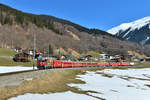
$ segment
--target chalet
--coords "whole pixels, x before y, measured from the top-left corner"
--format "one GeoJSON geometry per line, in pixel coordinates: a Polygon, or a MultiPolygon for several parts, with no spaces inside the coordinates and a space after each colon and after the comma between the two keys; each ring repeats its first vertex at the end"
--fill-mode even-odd
{"type": "Polygon", "coordinates": [[[106,54],[100,54],[100,59],[103,60],[108,59],[110,57],[106,54]]]}
{"type": "Polygon", "coordinates": [[[17,53],[13,59],[15,62],[30,62],[29,58],[31,57],[29,54],[25,53],[18,53],[18,55],[17,53]]]}
{"type": "Polygon", "coordinates": [[[14,51],[18,53],[21,52],[22,52],[22,48],[18,47],[13,48],[14,51]]]}

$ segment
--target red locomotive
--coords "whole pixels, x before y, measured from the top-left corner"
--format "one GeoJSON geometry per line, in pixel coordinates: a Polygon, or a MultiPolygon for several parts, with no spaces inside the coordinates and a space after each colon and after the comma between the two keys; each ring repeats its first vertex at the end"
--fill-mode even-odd
{"type": "Polygon", "coordinates": [[[130,66],[131,64],[127,62],[118,62],[106,64],[95,63],[91,62],[73,62],[71,61],[67,62],[69,61],[54,60],[46,58],[41,57],[41,58],[37,60],[37,67],[38,69],[42,69],[57,68],[62,68],[77,67],[103,67],[107,66],[105,67],[110,66],[130,66]]]}

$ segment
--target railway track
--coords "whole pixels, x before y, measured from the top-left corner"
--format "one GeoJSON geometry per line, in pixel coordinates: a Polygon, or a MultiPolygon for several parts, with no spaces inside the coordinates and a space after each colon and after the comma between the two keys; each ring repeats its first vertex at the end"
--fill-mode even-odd
{"type": "MultiPolygon", "coordinates": [[[[136,67],[137,68],[142,67],[140,68],[145,67],[150,67],[150,65],[140,66],[142,65],[135,65],[133,66],[104,66],[90,67],[76,67],[64,68],[66,67],[62,68],[53,68],[51,69],[58,70],[66,70],[79,69],[90,69],[103,68],[112,68],[116,67],[125,68],[135,68],[136,67]]],[[[18,71],[5,73],[1,73],[0,76],[5,76],[17,74],[29,72],[39,71],[37,68],[36,70],[32,70],[18,71]]],[[[46,68],[45,70],[47,70],[46,68]]],[[[49,70],[50,70],[50,69],[49,68],[49,70]]]]}
{"type": "Polygon", "coordinates": [[[39,70],[26,70],[22,71],[18,71],[5,73],[1,73],[0,76],[4,76],[17,74],[29,72],[37,71],[39,70]]]}

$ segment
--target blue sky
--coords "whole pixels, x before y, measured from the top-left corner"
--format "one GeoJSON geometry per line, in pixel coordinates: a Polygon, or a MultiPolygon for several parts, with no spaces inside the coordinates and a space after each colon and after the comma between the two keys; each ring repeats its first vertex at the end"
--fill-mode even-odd
{"type": "Polygon", "coordinates": [[[86,27],[91,28],[96,28],[104,30],[112,29],[111,28],[121,24],[122,23],[129,22],[148,16],[150,16],[150,0],[0,0],[0,4],[1,3],[8,5],[12,7],[20,10],[26,12],[37,14],[44,14],[51,15],[71,21],[86,27]]]}

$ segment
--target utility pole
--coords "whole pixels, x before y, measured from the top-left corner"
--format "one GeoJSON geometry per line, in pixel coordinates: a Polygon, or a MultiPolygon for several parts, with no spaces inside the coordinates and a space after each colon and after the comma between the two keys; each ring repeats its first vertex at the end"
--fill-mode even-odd
{"type": "Polygon", "coordinates": [[[36,34],[34,34],[34,44],[33,57],[33,71],[35,68],[35,60],[36,48],[36,34]]]}
{"type": "Polygon", "coordinates": [[[48,44],[48,59],[50,56],[50,44],[48,44]]]}
{"type": "MultiPolygon", "coordinates": [[[[61,55],[60,48],[59,46],[59,61],[61,59],[61,55]]],[[[59,42],[61,42],[61,36],[59,39],[59,42]]]]}
{"type": "Polygon", "coordinates": [[[72,50],[71,51],[71,61],[73,61],[73,57],[72,50]]]}

